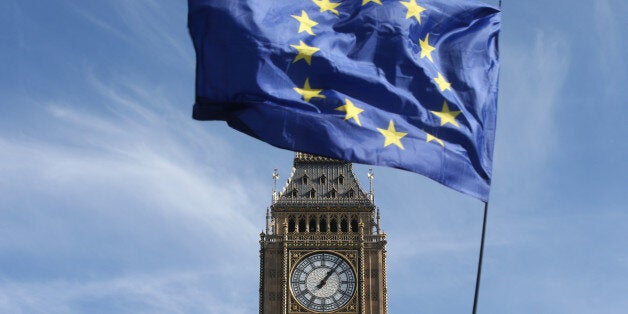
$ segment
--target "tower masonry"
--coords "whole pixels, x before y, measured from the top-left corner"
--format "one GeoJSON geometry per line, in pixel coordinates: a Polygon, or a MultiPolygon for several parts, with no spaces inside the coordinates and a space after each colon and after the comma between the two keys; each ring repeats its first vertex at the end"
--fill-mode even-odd
{"type": "Polygon", "coordinates": [[[266,230],[260,236],[260,282],[259,297],[261,314],[332,313],[345,314],[370,313],[387,314],[386,267],[386,235],[381,231],[379,210],[374,204],[372,185],[373,174],[369,171],[370,188],[368,194],[362,190],[349,162],[302,153],[295,153],[293,170],[282,191],[273,191],[273,199],[266,216],[266,230]]]}

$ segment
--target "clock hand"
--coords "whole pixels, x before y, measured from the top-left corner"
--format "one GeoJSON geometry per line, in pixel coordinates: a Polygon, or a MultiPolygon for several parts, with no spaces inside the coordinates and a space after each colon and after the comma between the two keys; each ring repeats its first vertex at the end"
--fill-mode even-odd
{"type": "Polygon", "coordinates": [[[340,265],[342,261],[338,261],[335,265],[335,266],[330,269],[322,280],[316,287],[319,289],[320,289],[325,285],[327,280],[340,265]]]}

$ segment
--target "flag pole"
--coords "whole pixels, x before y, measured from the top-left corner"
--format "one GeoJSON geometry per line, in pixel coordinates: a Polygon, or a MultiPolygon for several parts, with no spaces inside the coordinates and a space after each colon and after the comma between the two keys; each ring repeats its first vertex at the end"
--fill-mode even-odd
{"type": "Polygon", "coordinates": [[[473,309],[473,314],[476,314],[477,308],[478,299],[480,283],[482,264],[484,247],[487,217],[488,206],[488,202],[485,202],[483,222],[482,231],[480,251],[479,258],[475,290],[473,309]]]}
{"type": "MultiPolygon", "coordinates": [[[[477,308],[479,292],[481,275],[482,264],[485,239],[486,226],[487,218],[488,206],[488,202],[489,201],[485,202],[483,218],[483,222],[481,240],[480,252],[479,257],[477,275],[475,289],[474,297],[473,312],[471,313],[476,314],[477,312],[477,308]]],[[[502,10],[502,0],[499,0],[499,9],[502,10]]]]}

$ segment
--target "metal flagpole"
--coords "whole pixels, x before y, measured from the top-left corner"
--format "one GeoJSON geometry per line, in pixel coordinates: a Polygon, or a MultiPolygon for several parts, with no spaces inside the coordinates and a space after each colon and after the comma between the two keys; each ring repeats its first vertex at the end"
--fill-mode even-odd
{"type": "MultiPolygon", "coordinates": [[[[479,257],[477,275],[475,289],[473,309],[473,314],[477,314],[477,308],[479,292],[481,275],[482,264],[485,239],[486,227],[488,207],[488,202],[485,202],[484,211],[482,231],[481,240],[480,252],[479,257]]],[[[502,10],[502,0],[499,0],[499,9],[502,10]]]]}
{"type": "Polygon", "coordinates": [[[477,308],[478,299],[480,283],[482,265],[485,236],[486,226],[488,206],[488,202],[485,203],[484,212],[481,242],[479,258],[477,274],[475,290],[473,310],[472,314],[476,314],[477,308]]]}

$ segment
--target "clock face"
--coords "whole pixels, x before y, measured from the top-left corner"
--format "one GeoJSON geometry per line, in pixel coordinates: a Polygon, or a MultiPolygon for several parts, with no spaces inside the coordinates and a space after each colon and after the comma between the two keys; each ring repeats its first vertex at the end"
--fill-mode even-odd
{"type": "Polygon", "coordinates": [[[328,252],[322,252],[309,255],[300,260],[296,265],[292,273],[290,282],[292,293],[301,305],[310,310],[321,312],[329,312],[337,310],[347,304],[355,292],[356,286],[356,277],[353,269],[346,260],[335,254],[328,252]]]}

